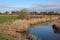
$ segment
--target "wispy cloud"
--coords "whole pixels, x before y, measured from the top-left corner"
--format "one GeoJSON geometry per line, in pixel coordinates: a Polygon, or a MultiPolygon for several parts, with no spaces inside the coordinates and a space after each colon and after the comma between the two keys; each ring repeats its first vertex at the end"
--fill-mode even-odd
{"type": "Polygon", "coordinates": [[[5,8],[16,9],[20,9],[17,7],[8,7],[10,6],[0,4],[0,8],[5,8]]]}
{"type": "Polygon", "coordinates": [[[32,7],[34,8],[60,8],[60,5],[56,4],[37,4],[32,7]]]}
{"type": "Polygon", "coordinates": [[[7,8],[8,6],[0,4],[0,8],[7,8]]]}
{"type": "Polygon", "coordinates": [[[20,10],[20,8],[14,7],[10,7],[6,5],[0,5],[0,12],[11,11],[16,11],[20,10]]]}

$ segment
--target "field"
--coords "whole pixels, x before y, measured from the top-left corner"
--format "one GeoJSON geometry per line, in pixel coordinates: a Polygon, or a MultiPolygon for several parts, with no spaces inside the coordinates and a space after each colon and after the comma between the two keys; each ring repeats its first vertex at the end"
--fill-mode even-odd
{"type": "Polygon", "coordinates": [[[8,15],[0,15],[0,24],[3,23],[7,22],[11,22],[12,20],[16,20],[18,16],[8,15]]]}

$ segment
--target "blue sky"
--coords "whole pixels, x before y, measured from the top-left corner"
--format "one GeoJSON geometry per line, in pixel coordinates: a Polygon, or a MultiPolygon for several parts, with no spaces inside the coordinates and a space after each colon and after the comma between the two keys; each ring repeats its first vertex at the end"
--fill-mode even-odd
{"type": "Polygon", "coordinates": [[[0,11],[3,11],[1,12],[6,11],[19,10],[23,8],[30,8],[28,9],[32,8],[36,8],[37,9],[38,8],[43,9],[47,8],[45,9],[52,8],[60,8],[60,0],[0,0],[0,11]]]}

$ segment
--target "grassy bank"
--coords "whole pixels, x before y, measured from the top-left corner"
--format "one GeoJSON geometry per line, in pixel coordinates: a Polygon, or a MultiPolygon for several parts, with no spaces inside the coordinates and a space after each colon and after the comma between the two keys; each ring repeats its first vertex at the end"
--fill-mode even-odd
{"type": "Polygon", "coordinates": [[[16,20],[18,16],[6,15],[8,16],[2,15],[4,16],[0,16],[0,23],[9,22],[13,21],[11,20],[16,20]]]}

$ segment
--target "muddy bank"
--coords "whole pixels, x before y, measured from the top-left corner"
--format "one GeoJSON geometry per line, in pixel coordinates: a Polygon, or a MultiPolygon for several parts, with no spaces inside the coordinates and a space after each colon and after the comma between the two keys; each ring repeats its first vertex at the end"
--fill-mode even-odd
{"type": "Polygon", "coordinates": [[[58,20],[53,22],[53,26],[54,32],[60,34],[60,19],[58,20]]]}
{"type": "Polygon", "coordinates": [[[60,19],[58,20],[53,22],[54,25],[52,25],[58,29],[60,29],[60,19]]]}

